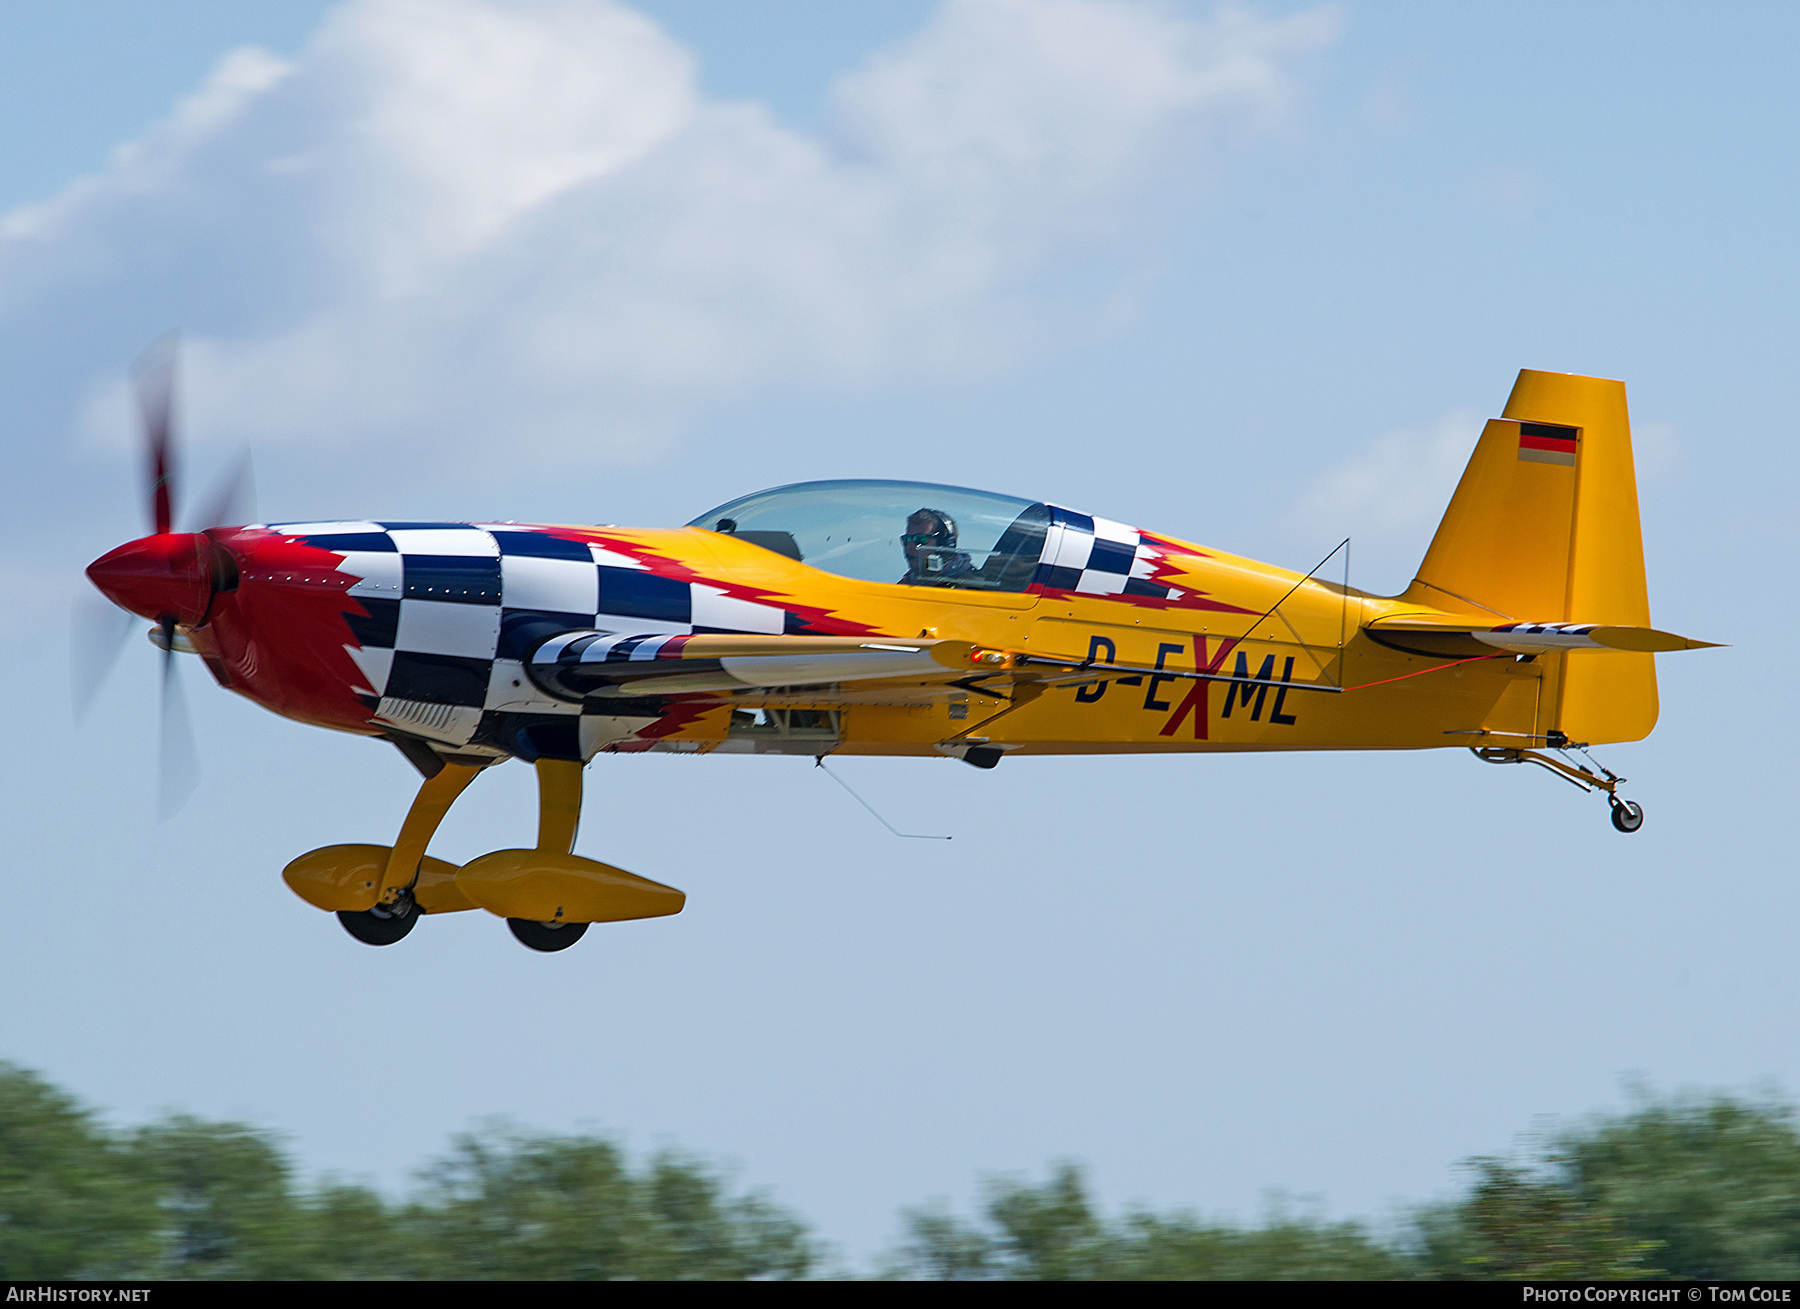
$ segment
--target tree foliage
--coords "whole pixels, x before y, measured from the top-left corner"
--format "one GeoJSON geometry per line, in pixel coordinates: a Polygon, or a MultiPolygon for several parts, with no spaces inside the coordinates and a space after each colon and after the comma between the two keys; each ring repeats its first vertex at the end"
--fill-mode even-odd
{"type": "Polygon", "coordinates": [[[1319,1222],[1277,1213],[1258,1229],[1207,1223],[1187,1212],[1159,1215],[1139,1211],[1109,1224],[1097,1214],[1080,1169],[1064,1162],[1042,1186],[1005,1178],[989,1183],[984,1224],[964,1223],[940,1205],[910,1210],[902,1214],[908,1237],[889,1269],[891,1276],[930,1279],[1084,1280],[1228,1280],[1375,1279],[1405,1277],[1414,1271],[1409,1259],[1381,1245],[1360,1224],[1319,1222]]]}
{"type": "Polygon", "coordinates": [[[1562,1182],[1585,1200],[1610,1212],[1635,1236],[1658,1243],[1655,1262],[1673,1276],[1698,1279],[1789,1280],[1800,1278],[1800,1138],[1791,1106],[1716,1097],[1643,1103],[1630,1115],[1598,1119],[1558,1139],[1549,1154],[1562,1182]]]}
{"type": "Polygon", "coordinates": [[[419,1193],[397,1204],[371,1190],[330,1180],[301,1189],[276,1138],[250,1127],[177,1115],[125,1133],[106,1130],[84,1108],[31,1073],[0,1063],[0,1278],[333,1279],[720,1279],[804,1277],[817,1256],[803,1222],[759,1195],[732,1195],[722,1177],[698,1161],[666,1151],[635,1170],[615,1144],[590,1137],[531,1136],[499,1125],[458,1138],[448,1155],[426,1169],[419,1193]]]}
{"type": "Polygon", "coordinates": [[[1450,1211],[1420,1220],[1427,1234],[1425,1269],[1443,1278],[1495,1280],[1630,1280],[1654,1275],[1659,1271],[1646,1262],[1661,1246],[1632,1232],[1619,1213],[1555,1179],[1492,1158],[1470,1161],[1478,1179],[1469,1196],[1450,1211]]]}
{"type": "Polygon", "coordinates": [[[144,1266],[148,1275],[171,1278],[249,1280],[308,1276],[311,1266],[301,1255],[310,1207],[293,1191],[290,1167],[270,1135],[238,1124],[206,1122],[180,1114],[130,1133],[120,1142],[130,1174],[158,1208],[153,1259],[144,1266]]]}
{"type": "Polygon", "coordinates": [[[1800,1276],[1800,1139],[1792,1107],[1773,1101],[1752,1101],[1723,1096],[1656,1099],[1644,1095],[1632,1112],[1598,1116],[1555,1137],[1542,1150],[1533,1170],[1477,1159],[1477,1183],[1464,1201],[1419,1215],[1414,1252],[1429,1275],[1520,1278],[1661,1276],[1713,1280],[1786,1280],[1800,1276]]]}
{"type": "MultiPolygon", "coordinates": [[[[615,1143],[597,1137],[532,1134],[499,1123],[457,1138],[404,1199],[330,1179],[302,1185],[279,1139],[252,1127],[176,1115],[130,1130],[109,1129],[71,1097],[32,1073],[0,1063],[0,1278],[713,1280],[802,1278],[817,1271],[820,1252],[804,1221],[759,1193],[738,1193],[708,1164],[669,1150],[635,1164],[615,1143]]],[[[1800,1134],[1790,1105],[1720,1097],[1642,1100],[1630,1112],[1593,1118],[1550,1139],[1529,1162],[1475,1158],[1464,1196],[1405,1215],[1384,1238],[1363,1225],[1276,1212],[1256,1226],[1206,1221],[1190,1212],[1103,1214],[1079,1166],[1061,1163],[1040,1184],[1009,1177],[989,1181],[978,1219],[966,1221],[941,1204],[902,1211],[904,1243],[889,1259],[887,1276],[928,1280],[1628,1279],[1650,1276],[1761,1281],[1800,1279],[1800,1134]]]]}
{"type": "Polygon", "coordinates": [[[710,1280],[805,1276],[814,1258],[804,1225],[760,1196],[726,1198],[722,1182],[701,1164],[667,1151],[654,1157],[642,1173],[633,1174],[618,1148],[606,1140],[523,1135],[498,1127],[486,1133],[459,1137],[450,1155],[429,1169],[427,1195],[407,1209],[405,1225],[421,1238],[418,1262],[431,1270],[421,1275],[461,1278],[584,1280],[625,1278],[710,1280]]]}
{"type": "Polygon", "coordinates": [[[0,1063],[0,1279],[12,1280],[114,1275],[142,1267],[155,1248],[153,1236],[159,1214],[152,1195],[138,1182],[123,1144],[97,1127],[90,1112],[34,1075],[0,1063]]]}

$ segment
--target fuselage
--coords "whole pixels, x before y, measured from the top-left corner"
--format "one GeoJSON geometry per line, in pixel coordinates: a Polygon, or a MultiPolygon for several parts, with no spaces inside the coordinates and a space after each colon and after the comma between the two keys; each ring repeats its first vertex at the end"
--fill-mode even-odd
{"type": "Polygon", "coordinates": [[[1452,659],[1392,647],[1367,635],[1371,620],[1437,612],[1403,599],[1375,597],[1299,573],[1051,507],[1040,557],[1014,589],[972,589],[911,578],[911,556],[892,555],[893,581],[866,580],[816,567],[750,532],[482,523],[313,522],[145,538],[96,561],[90,575],[116,601],[149,618],[171,617],[219,683],[283,716],[336,730],[427,743],[442,756],[587,758],[604,751],[929,755],[989,718],[977,739],[1017,754],[1466,746],[1479,735],[1540,734],[1562,660],[1452,659]],[[980,681],[928,690],[897,682],[628,699],[596,694],[576,703],[546,692],[527,672],[532,649],[551,633],[579,628],[643,638],[642,646],[693,633],[949,639],[1034,656],[1091,663],[1091,673],[1012,704],[1003,685],[980,681]],[[1159,669],[1240,679],[1212,682],[1157,674],[1159,669]]]}

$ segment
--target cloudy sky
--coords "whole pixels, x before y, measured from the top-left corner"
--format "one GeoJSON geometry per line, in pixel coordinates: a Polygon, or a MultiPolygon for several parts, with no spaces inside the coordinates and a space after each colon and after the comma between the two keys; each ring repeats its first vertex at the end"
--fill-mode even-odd
{"type": "MultiPolygon", "coordinates": [[[[1083,1159],[1106,1198],[1253,1217],[1273,1189],[1366,1217],[1456,1186],[1455,1159],[1505,1148],[1532,1120],[1618,1103],[1626,1076],[1663,1088],[1800,1086],[1782,730],[1794,711],[1778,572],[1791,552],[1797,91],[1784,61],[1800,22],[1788,6],[1137,3],[1133,0],[656,0],[372,0],[148,6],[79,0],[0,15],[0,405],[11,633],[0,646],[22,729],[8,758],[0,1056],[40,1069],[128,1121],[169,1106],[248,1118],[289,1134],[306,1166],[395,1185],[450,1133],[485,1115],[701,1150],[805,1211],[854,1260],[892,1240],[894,1208],[937,1195],[968,1204],[981,1175],[1083,1159]],[[566,955],[531,957],[481,914],[426,924],[400,948],[370,951],[286,892],[279,867],[312,845],[390,838],[413,778],[390,749],[285,723],[189,678],[206,781],[175,820],[155,822],[155,652],[134,643],[83,723],[69,715],[67,612],[84,562],[143,529],[125,367],[146,341],[182,329],[189,494],[250,448],[265,517],[473,517],[670,525],[750,489],[818,476],[917,477],[1045,498],[1301,568],[1352,534],[1355,582],[1382,591],[1405,584],[1474,439],[1522,366],[1623,377],[1631,390],[1656,620],[1732,648],[1663,660],[1663,722],[1650,742],[1609,752],[1650,814],[1642,834],[1618,837],[1597,800],[1459,755],[1014,762],[987,775],[946,762],[850,761],[842,769],[902,827],[955,833],[930,849],[894,840],[802,760],[628,758],[593,765],[581,849],[689,891],[681,918],[598,933],[566,955]]],[[[453,860],[517,842],[530,823],[530,774],[516,766],[482,779],[433,847],[453,860]]]]}

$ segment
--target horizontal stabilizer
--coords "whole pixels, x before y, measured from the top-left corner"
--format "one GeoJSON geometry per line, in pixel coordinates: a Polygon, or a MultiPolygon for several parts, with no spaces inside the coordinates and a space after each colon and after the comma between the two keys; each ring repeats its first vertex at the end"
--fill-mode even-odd
{"type": "Polygon", "coordinates": [[[1524,654],[1543,654],[1582,650],[1605,650],[1638,653],[1653,653],[1717,647],[1718,643],[1697,640],[1643,626],[1584,623],[1512,623],[1495,626],[1473,625],[1463,620],[1404,615],[1372,621],[1365,630],[1380,643],[1412,652],[1449,657],[1473,657],[1495,651],[1524,654]]]}

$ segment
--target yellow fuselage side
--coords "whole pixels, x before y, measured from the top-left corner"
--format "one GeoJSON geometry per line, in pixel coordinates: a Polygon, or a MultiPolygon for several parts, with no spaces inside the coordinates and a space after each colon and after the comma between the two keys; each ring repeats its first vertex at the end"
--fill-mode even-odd
{"type": "MultiPolygon", "coordinates": [[[[669,530],[605,529],[605,534],[657,567],[659,560],[698,579],[754,589],[772,603],[825,611],[831,620],[902,640],[930,636],[1031,655],[1263,678],[1255,687],[1133,674],[1050,688],[1015,708],[1003,694],[954,693],[927,704],[895,687],[887,704],[880,692],[736,698],[736,706],[775,703],[840,711],[840,754],[931,755],[946,741],[973,738],[1025,754],[1455,747],[1512,736],[1540,736],[1567,654],[1521,661],[1502,655],[1466,661],[1398,651],[1372,639],[1361,629],[1376,618],[1452,616],[1409,600],[1375,597],[1263,563],[1172,540],[1158,579],[1184,592],[1174,603],[1080,594],[1007,594],[868,582],[836,576],[729,536],[689,527],[669,530]]],[[[704,750],[726,737],[731,705],[703,713],[670,738],[704,750]]]]}

